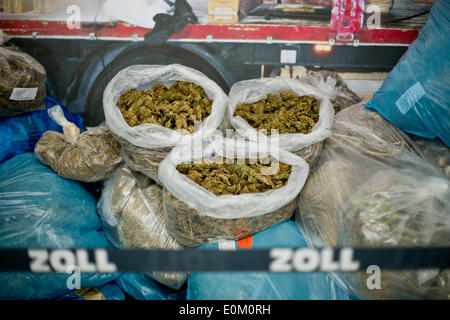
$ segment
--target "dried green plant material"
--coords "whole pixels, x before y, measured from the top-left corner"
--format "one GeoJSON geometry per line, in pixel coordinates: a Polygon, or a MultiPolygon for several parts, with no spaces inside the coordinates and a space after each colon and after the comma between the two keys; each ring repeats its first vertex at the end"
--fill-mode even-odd
{"type": "Polygon", "coordinates": [[[143,90],[131,89],[122,94],[118,99],[117,103],[124,118],[128,125],[133,127],[145,123],[152,123],[161,125],[170,129],[192,134],[195,129],[195,124],[204,121],[211,114],[212,100],[207,97],[203,88],[191,82],[183,81],[177,81],[168,88],[160,83],[155,83],[151,90],[143,90]]]}
{"type": "Polygon", "coordinates": [[[229,194],[236,195],[246,193],[252,193],[263,192],[274,189],[278,189],[286,184],[292,169],[292,166],[281,162],[275,161],[268,162],[257,159],[233,159],[219,158],[212,160],[203,160],[188,164],[184,163],[177,166],[178,171],[206,189],[218,196],[229,194]],[[273,174],[265,174],[269,168],[275,168],[273,174]]]}
{"type": "Polygon", "coordinates": [[[290,218],[296,209],[297,203],[297,197],[287,204],[272,212],[266,214],[248,218],[222,219],[212,217],[205,215],[173,196],[165,187],[163,191],[163,197],[167,232],[171,235],[180,243],[189,247],[194,247],[206,243],[221,240],[238,240],[253,235],[290,218]]]}
{"type": "MultiPolygon", "coordinates": [[[[424,246],[437,247],[448,245],[450,241],[450,224],[447,199],[450,194],[447,181],[447,186],[441,189],[444,193],[434,192],[424,195],[421,183],[425,180],[411,173],[407,174],[390,170],[382,170],[373,175],[346,203],[342,211],[341,246],[353,246],[381,248],[386,247],[420,247],[424,246]]],[[[407,270],[391,271],[381,270],[382,287],[378,290],[368,290],[366,284],[367,274],[363,272],[349,276],[349,279],[362,295],[375,299],[448,299],[450,292],[449,278],[450,274],[450,269],[436,270],[430,273],[427,280],[423,280],[423,275],[427,271],[407,270]]]]}
{"type": "MultiPolygon", "coordinates": [[[[162,188],[152,183],[151,179],[140,173],[133,171],[128,166],[124,165],[117,169],[112,177],[105,184],[99,208],[99,212],[102,217],[112,214],[117,220],[117,225],[108,225],[107,232],[114,245],[121,248],[140,249],[151,249],[174,250],[181,249],[184,247],[167,233],[165,225],[162,194],[162,188]]],[[[153,278],[170,287],[177,289],[181,287],[188,276],[184,273],[176,272],[155,271],[150,274],[153,278]]],[[[105,223],[110,220],[105,218],[105,223]]]]}
{"type": "Polygon", "coordinates": [[[426,159],[439,168],[445,173],[448,178],[450,178],[450,148],[445,145],[439,138],[431,139],[422,138],[417,136],[409,135],[409,136],[416,144],[418,148],[423,154],[421,157],[426,159]]]}
{"type": "Polygon", "coordinates": [[[158,170],[160,162],[162,161],[173,148],[171,147],[145,148],[140,147],[136,146],[121,138],[116,135],[115,134],[115,138],[119,141],[121,145],[123,150],[122,155],[125,162],[129,167],[135,171],[142,173],[147,176],[160,185],[161,184],[158,178],[158,170]]]}
{"type": "Polygon", "coordinates": [[[40,162],[50,167],[59,175],[65,178],[75,180],[87,182],[93,182],[103,180],[110,176],[122,161],[120,145],[106,126],[102,125],[82,133],[76,141],[72,143],[68,141],[66,136],[58,132],[52,131],[46,131],[37,143],[35,147],[35,153],[40,162]]]}
{"type": "Polygon", "coordinates": [[[46,70],[34,58],[18,50],[12,48],[0,47],[0,116],[12,116],[27,112],[38,110],[45,109],[45,102],[44,102],[46,91],[45,83],[46,81],[46,70]],[[19,100],[11,99],[14,88],[37,88],[36,96],[31,100],[19,100]]]}
{"type": "Polygon", "coordinates": [[[279,130],[279,134],[298,133],[307,134],[311,132],[314,126],[319,119],[319,108],[317,100],[313,97],[307,96],[298,96],[291,92],[282,92],[279,94],[268,94],[266,98],[257,101],[252,103],[244,103],[237,106],[233,116],[240,116],[254,128],[260,130],[267,130],[267,135],[271,135],[271,130],[275,129],[279,130]]]}
{"type": "Polygon", "coordinates": [[[314,171],[310,176],[300,194],[299,210],[303,224],[322,238],[326,245],[337,246],[338,242],[339,213],[351,194],[357,191],[366,178],[371,176],[376,168],[367,164],[372,162],[385,163],[390,166],[394,166],[400,156],[404,156],[407,151],[419,154],[419,152],[407,135],[384,119],[379,113],[366,110],[363,106],[354,106],[337,114],[332,129],[332,135],[323,142],[323,149],[314,171]]]}

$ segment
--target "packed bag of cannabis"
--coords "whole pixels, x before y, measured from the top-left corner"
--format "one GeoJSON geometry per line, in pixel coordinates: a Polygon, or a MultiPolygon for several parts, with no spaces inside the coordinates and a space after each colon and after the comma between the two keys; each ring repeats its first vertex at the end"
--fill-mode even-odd
{"type": "Polygon", "coordinates": [[[80,129],[74,124],[66,120],[61,107],[57,105],[48,110],[49,116],[63,128],[63,134],[55,131],[46,131],[39,140],[36,145],[34,150],[37,158],[40,162],[50,167],[59,175],[65,178],[85,182],[94,182],[103,180],[109,177],[122,161],[120,144],[115,139],[107,126],[103,124],[88,130],[80,134],[80,129]]]}
{"type": "Polygon", "coordinates": [[[252,235],[291,217],[297,206],[297,197],[305,182],[309,171],[309,166],[303,159],[287,151],[244,141],[217,136],[208,144],[177,147],[164,159],[159,168],[159,178],[163,185],[163,201],[167,230],[177,241],[186,246],[193,247],[201,244],[225,239],[236,240],[252,235]]]}
{"type": "Polygon", "coordinates": [[[445,145],[439,138],[431,139],[422,138],[414,135],[408,135],[416,144],[419,150],[422,152],[426,159],[439,168],[450,178],[450,148],[445,145]]]}
{"type": "Polygon", "coordinates": [[[193,139],[209,139],[222,124],[228,100],[227,96],[219,86],[199,71],[176,64],[166,66],[154,65],[134,65],[121,70],[109,83],[105,89],[103,97],[103,106],[106,119],[106,123],[122,145],[124,161],[134,170],[141,172],[159,183],[158,174],[158,166],[174,146],[186,144],[193,139]]]}
{"type": "Polygon", "coordinates": [[[13,116],[32,111],[45,109],[46,81],[46,72],[43,66],[32,57],[16,48],[3,46],[3,41],[7,39],[2,31],[0,38],[0,117],[13,116]]]}
{"type": "Polygon", "coordinates": [[[321,150],[324,139],[330,135],[330,130],[334,116],[334,110],[330,99],[337,95],[336,79],[329,77],[313,85],[303,80],[280,77],[240,81],[234,84],[229,92],[229,103],[227,111],[227,116],[238,135],[250,140],[263,142],[267,139],[271,144],[276,140],[281,148],[299,155],[307,161],[313,171],[321,150]]]}
{"type": "MultiPolygon", "coordinates": [[[[358,104],[336,114],[331,136],[326,139],[316,171],[311,175],[300,194],[298,212],[295,220],[311,246],[399,247],[421,247],[448,246],[450,242],[450,181],[441,170],[429,162],[414,142],[402,131],[385,120],[381,115],[358,104]]],[[[368,274],[362,273],[339,275],[360,298],[389,299],[397,299],[448,298],[450,291],[448,270],[400,270],[400,271],[381,271],[381,289],[369,290],[366,285],[368,274]]]]}
{"type": "MultiPolygon", "coordinates": [[[[168,234],[165,227],[162,194],[162,188],[158,185],[153,183],[151,179],[141,173],[132,171],[127,165],[122,165],[104,183],[101,197],[97,204],[97,209],[102,220],[105,232],[109,240],[118,248],[175,250],[184,248],[175,239],[168,234]]],[[[186,280],[186,274],[177,272],[159,272],[155,271],[149,275],[156,280],[172,288],[179,289],[186,280]]]]}

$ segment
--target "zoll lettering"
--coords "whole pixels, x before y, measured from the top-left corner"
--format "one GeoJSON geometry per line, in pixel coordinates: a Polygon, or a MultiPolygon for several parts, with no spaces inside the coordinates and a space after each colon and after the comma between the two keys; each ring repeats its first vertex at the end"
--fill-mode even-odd
{"type": "Polygon", "coordinates": [[[28,249],[28,255],[31,260],[30,269],[33,272],[52,272],[65,273],[70,267],[75,265],[79,267],[80,272],[117,272],[117,266],[109,261],[108,252],[103,249],[94,250],[94,261],[90,261],[89,258],[88,251],[83,249],[78,249],[74,251],[62,249],[51,250],[35,249],[28,249]]]}
{"type": "Polygon", "coordinates": [[[360,262],[353,260],[353,249],[349,248],[342,249],[335,252],[333,249],[329,248],[322,249],[306,248],[297,249],[297,250],[286,248],[275,248],[270,251],[270,257],[273,259],[269,266],[269,270],[273,272],[287,272],[292,271],[307,272],[322,271],[326,272],[345,271],[355,271],[359,270],[360,262]],[[334,253],[338,253],[336,258],[334,253]]]}

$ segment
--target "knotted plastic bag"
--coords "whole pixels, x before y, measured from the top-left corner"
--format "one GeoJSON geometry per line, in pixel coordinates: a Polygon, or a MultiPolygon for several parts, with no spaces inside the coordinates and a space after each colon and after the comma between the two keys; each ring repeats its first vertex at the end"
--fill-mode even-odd
{"type": "Polygon", "coordinates": [[[63,134],[53,131],[46,131],[37,143],[35,147],[35,153],[38,160],[44,164],[49,166],[59,175],[65,178],[86,182],[93,182],[102,180],[109,177],[122,161],[120,144],[115,139],[109,129],[103,124],[88,130],[80,134],[79,128],[74,124],[66,120],[61,108],[58,105],[48,110],[50,117],[63,128],[63,134]]]}

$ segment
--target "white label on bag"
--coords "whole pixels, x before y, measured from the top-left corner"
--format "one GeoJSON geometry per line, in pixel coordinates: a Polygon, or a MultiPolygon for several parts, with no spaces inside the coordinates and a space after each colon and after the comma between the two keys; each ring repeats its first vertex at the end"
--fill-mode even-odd
{"type": "Polygon", "coordinates": [[[414,104],[421,98],[425,95],[425,92],[420,82],[417,82],[406,91],[396,102],[396,104],[399,110],[403,115],[407,113],[414,104]]]}
{"type": "Polygon", "coordinates": [[[39,88],[36,87],[32,88],[14,88],[9,99],[12,100],[17,101],[21,101],[34,100],[37,94],[38,89],[39,88]]]}
{"type": "Polygon", "coordinates": [[[218,242],[219,250],[223,251],[224,250],[236,250],[236,248],[235,241],[231,240],[223,240],[218,242]]]}
{"type": "Polygon", "coordinates": [[[280,57],[280,63],[282,63],[295,64],[296,62],[297,55],[297,51],[295,50],[281,50],[280,57]]]}

